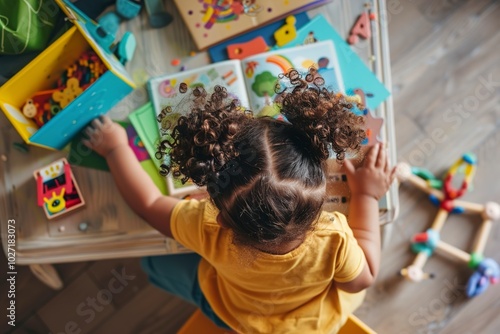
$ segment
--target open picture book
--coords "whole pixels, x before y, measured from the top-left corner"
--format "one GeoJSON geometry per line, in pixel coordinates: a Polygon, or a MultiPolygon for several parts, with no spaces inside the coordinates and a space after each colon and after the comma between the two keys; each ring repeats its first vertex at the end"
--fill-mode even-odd
{"type": "Polygon", "coordinates": [[[344,87],[335,49],[331,40],[318,43],[267,52],[251,56],[242,60],[231,60],[219,62],[194,69],[173,74],[159,76],[148,80],[148,89],[155,111],[159,115],[163,109],[170,107],[174,109],[181,104],[186,95],[179,93],[179,84],[186,83],[190,89],[201,86],[208,90],[216,85],[225,86],[227,90],[241,101],[242,106],[252,110],[255,115],[273,115],[269,108],[274,106],[275,90],[275,85],[280,74],[284,73],[293,68],[305,74],[310,67],[318,68],[318,74],[324,78],[326,87],[333,91],[344,92],[344,87]]]}
{"type": "MultiPolygon", "coordinates": [[[[233,97],[240,100],[242,106],[252,111],[256,117],[267,116],[280,118],[280,103],[275,90],[280,74],[287,73],[292,67],[305,75],[310,67],[316,67],[318,73],[325,81],[324,87],[331,91],[345,93],[344,83],[339,66],[337,55],[332,41],[323,41],[290,48],[276,50],[255,55],[239,60],[231,60],[219,62],[195,69],[168,75],[159,76],[149,80],[147,85],[154,111],[156,116],[173,125],[181,115],[189,111],[190,104],[189,93],[184,94],[179,91],[180,84],[185,83],[189,89],[202,86],[209,92],[216,85],[224,86],[233,97]],[[170,107],[172,111],[166,114],[165,110],[170,107]]],[[[348,208],[349,192],[345,176],[340,171],[340,167],[332,154],[332,159],[328,160],[327,181],[328,198],[325,203],[325,208],[331,211],[335,210],[346,213],[348,208]]],[[[205,190],[189,183],[184,184],[179,180],[174,178],[169,174],[167,178],[167,188],[170,195],[182,198],[187,195],[196,195],[205,190]]],[[[382,125],[382,119],[373,119],[371,113],[354,108],[353,112],[366,116],[367,122],[367,140],[363,145],[368,146],[374,143],[382,125]]],[[[164,156],[158,165],[162,163],[169,165],[168,157],[164,156]]],[[[160,135],[169,135],[165,132],[160,130],[160,135]]],[[[162,126],[158,122],[157,129],[162,126]]]]}
{"type": "MultiPolygon", "coordinates": [[[[305,74],[310,67],[315,67],[324,80],[327,88],[334,91],[344,92],[344,87],[334,45],[331,41],[326,41],[307,45],[267,52],[251,56],[242,60],[230,60],[216,63],[190,70],[169,75],[158,76],[149,80],[147,86],[156,115],[160,115],[164,109],[171,106],[172,112],[167,115],[167,121],[174,124],[182,113],[187,112],[189,107],[186,103],[189,94],[183,94],[179,92],[180,83],[185,83],[190,89],[200,86],[204,87],[208,91],[216,85],[225,86],[229,94],[240,100],[242,106],[250,110],[257,116],[269,116],[276,117],[279,113],[279,104],[274,100],[277,96],[275,88],[279,75],[293,68],[305,74]]],[[[195,189],[167,176],[169,194],[182,196],[191,192],[195,189]]]]}

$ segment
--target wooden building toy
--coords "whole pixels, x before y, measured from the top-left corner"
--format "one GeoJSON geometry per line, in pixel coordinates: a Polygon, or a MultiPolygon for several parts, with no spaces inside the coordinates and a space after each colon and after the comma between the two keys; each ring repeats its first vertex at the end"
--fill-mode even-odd
{"type": "Polygon", "coordinates": [[[443,180],[436,179],[428,170],[412,167],[405,163],[399,163],[397,167],[397,177],[400,182],[409,182],[429,195],[430,200],[439,207],[437,214],[430,228],[425,232],[416,234],[412,240],[412,250],[417,254],[412,264],[400,271],[401,275],[411,281],[418,282],[424,279],[433,278],[432,274],[423,271],[423,267],[430,256],[436,251],[457,259],[465,263],[474,271],[468,281],[465,292],[469,298],[483,293],[489,285],[497,283],[500,279],[500,268],[497,262],[490,258],[484,258],[483,254],[492,225],[494,221],[500,219],[500,205],[492,201],[485,204],[480,204],[459,200],[467,191],[474,176],[476,165],[476,157],[471,154],[464,154],[448,171],[443,180]],[[460,249],[440,239],[440,232],[450,214],[460,214],[466,212],[479,214],[483,219],[470,253],[460,249]],[[454,189],[453,180],[460,173],[464,174],[460,188],[454,189]]]}

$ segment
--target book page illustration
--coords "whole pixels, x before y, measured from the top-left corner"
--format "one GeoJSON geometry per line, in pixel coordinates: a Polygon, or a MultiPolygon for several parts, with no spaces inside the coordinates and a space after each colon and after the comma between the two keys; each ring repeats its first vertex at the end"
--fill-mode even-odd
{"type": "Polygon", "coordinates": [[[285,45],[284,48],[323,41],[333,41],[336,50],[340,67],[344,81],[345,89],[345,93],[352,96],[356,94],[356,89],[362,89],[365,93],[366,100],[365,105],[371,110],[375,110],[390,94],[386,87],[382,84],[361,59],[338,33],[323,15],[318,15],[297,31],[297,37],[291,42],[285,45]]]}
{"type": "Polygon", "coordinates": [[[169,75],[160,76],[152,79],[148,82],[148,87],[151,99],[156,115],[160,115],[163,110],[168,107],[172,107],[172,112],[169,116],[169,120],[173,125],[181,114],[189,110],[181,110],[187,107],[184,100],[190,95],[180,93],[179,88],[181,83],[186,83],[189,90],[198,87],[204,87],[209,93],[211,88],[217,85],[226,87],[229,93],[241,101],[241,105],[247,107],[248,103],[242,72],[238,61],[226,61],[223,62],[169,75]]]}
{"type": "Polygon", "coordinates": [[[275,90],[275,86],[278,81],[279,75],[283,73],[287,73],[289,69],[293,68],[302,73],[306,73],[309,68],[313,67],[317,69],[319,74],[325,81],[325,87],[333,91],[344,92],[344,87],[340,69],[338,65],[336,54],[332,42],[327,42],[317,43],[298,47],[268,52],[247,58],[242,61],[242,69],[244,73],[248,95],[250,100],[250,106],[254,113],[260,116],[275,116],[279,111],[275,102],[276,95],[275,90]]]}
{"type": "MultiPolygon", "coordinates": [[[[191,106],[190,91],[197,87],[202,87],[210,94],[214,86],[219,85],[226,88],[230,97],[231,98],[240,100],[241,106],[248,109],[248,100],[243,76],[240,65],[240,61],[236,60],[230,60],[186,71],[154,78],[148,82],[148,88],[155,114],[156,121],[162,123],[157,123],[160,141],[164,138],[168,138],[176,123],[180,116],[189,112],[191,106]],[[187,86],[187,93],[180,92],[180,86],[184,82],[187,86]]],[[[169,195],[181,198],[187,195],[193,195],[204,191],[190,182],[184,184],[178,179],[173,178],[170,172],[166,177],[167,190],[169,195]]],[[[166,174],[166,167],[161,165],[170,166],[169,156],[161,153],[157,151],[154,158],[158,160],[158,165],[161,175],[166,174]]]]}

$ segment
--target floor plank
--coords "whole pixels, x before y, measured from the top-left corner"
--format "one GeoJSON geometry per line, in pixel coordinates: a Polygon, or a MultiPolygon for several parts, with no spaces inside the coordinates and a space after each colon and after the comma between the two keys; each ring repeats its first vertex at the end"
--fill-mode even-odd
{"type": "MultiPolygon", "coordinates": [[[[16,266],[17,274],[15,280],[16,323],[19,324],[31,316],[38,309],[47,303],[56,293],[56,292],[34,277],[28,266],[16,266]]],[[[8,291],[2,287],[2,293],[3,293],[8,291]]],[[[2,296],[2,301],[7,299],[2,296]]],[[[1,268],[7,268],[6,265],[1,268]]],[[[5,282],[6,278],[1,281],[5,282]]],[[[4,273],[2,277],[6,277],[4,273]]]]}
{"type": "MultiPolygon", "coordinates": [[[[30,334],[45,333],[49,333],[50,331],[48,327],[45,324],[40,318],[38,315],[35,314],[29,318],[25,321],[20,324],[18,324],[12,334],[30,334]]],[[[3,332],[6,333],[7,331],[3,332]]]]}
{"type": "Polygon", "coordinates": [[[100,289],[93,281],[88,273],[84,273],[61,291],[47,303],[36,312],[41,319],[53,333],[76,332],[81,331],[87,333],[91,331],[107,318],[114,313],[115,308],[112,302],[113,295],[110,290],[100,289]]]}
{"type": "Polygon", "coordinates": [[[500,312],[500,289],[491,289],[490,293],[483,294],[468,303],[460,311],[448,324],[442,333],[445,334],[458,333],[462,332],[465,327],[468,333],[497,333],[500,328],[500,319],[498,315],[500,312]],[[490,305],[486,309],[484,305],[490,305]]]}
{"type": "Polygon", "coordinates": [[[149,284],[147,276],[140,267],[140,258],[127,258],[125,259],[121,259],[98,261],[96,262],[89,268],[88,272],[98,287],[102,289],[112,289],[116,287],[117,293],[114,293],[112,302],[115,307],[120,308],[130,302],[137,294],[141,294],[143,289],[149,284]],[[124,283],[119,283],[115,280],[117,276],[128,278],[122,282],[124,283]]]}
{"type": "MultiPolygon", "coordinates": [[[[446,6],[444,1],[405,1],[400,15],[393,15],[389,28],[394,88],[394,96],[398,158],[428,169],[440,177],[461,154],[470,151],[478,156],[478,164],[473,189],[463,199],[482,204],[488,201],[500,202],[500,184],[494,181],[500,158],[499,112],[500,74],[497,52],[499,40],[497,17],[500,12],[500,5],[494,1],[457,2],[457,6],[439,9],[439,4],[446,6]],[[472,105],[463,114],[451,109],[453,105],[469,103],[477,96],[480,104],[472,105]],[[486,96],[479,100],[476,87],[483,85],[485,77],[497,84],[480,91],[486,96]],[[445,138],[433,138],[433,131],[442,130],[445,138]],[[410,33],[410,27],[416,32],[410,33]]],[[[438,255],[433,256],[425,265],[425,271],[436,273],[436,278],[418,283],[410,282],[396,276],[397,271],[411,263],[414,256],[409,250],[411,236],[428,228],[437,210],[420,190],[405,184],[400,187],[400,213],[390,240],[383,252],[381,273],[375,286],[369,290],[366,302],[358,312],[363,320],[380,333],[499,333],[500,325],[493,314],[498,314],[498,286],[490,286],[491,293],[471,299],[464,297],[464,286],[472,271],[463,263],[438,255]]],[[[465,250],[470,249],[481,218],[475,216],[451,216],[443,228],[442,239],[465,250]]],[[[485,256],[500,260],[499,228],[497,223],[491,231],[485,250],[485,256]]]]}
{"type": "Polygon", "coordinates": [[[123,334],[148,333],[175,333],[184,323],[195,310],[194,306],[153,286],[148,285],[126,305],[122,309],[118,310],[94,331],[95,334],[119,333],[123,334]]]}

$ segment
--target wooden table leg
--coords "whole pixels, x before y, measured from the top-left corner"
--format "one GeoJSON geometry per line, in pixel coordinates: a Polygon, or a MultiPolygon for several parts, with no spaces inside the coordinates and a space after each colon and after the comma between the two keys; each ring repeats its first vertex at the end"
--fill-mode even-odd
{"type": "Polygon", "coordinates": [[[53,265],[49,264],[30,264],[30,269],[37,278],[48,286],[55,290],[59,290],[63,288],[63,283],[59,275],[53,265]]]}

